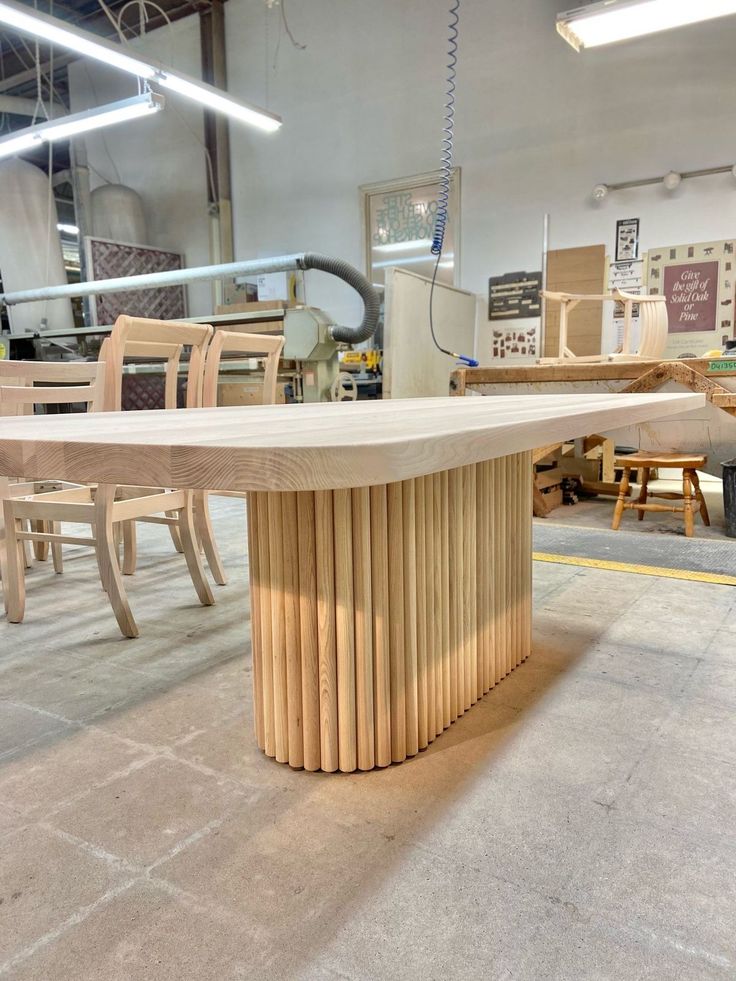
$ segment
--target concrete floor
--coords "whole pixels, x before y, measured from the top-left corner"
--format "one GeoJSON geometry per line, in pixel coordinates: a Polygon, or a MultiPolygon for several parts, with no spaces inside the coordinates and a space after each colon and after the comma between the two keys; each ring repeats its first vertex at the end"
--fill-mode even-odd
{"type": "Polygon", "coordinates": [[[87,552],[70,548],[63,578],[40,565],[30,573],[27,624],[0,624],[0,977],[44,981],[235,981],[269,979],[700,979],[736,977],[736,725],[736,592],[733,588],[544,564],[537,566],[534,656],[416,759],[383,771],[346,776],[296,773],[259,755],[251,735],[250,670],[242,504],[218,503],[217,527],[233,580],[210,610],[197,606],[182,562],[159,527],[141,529],[141,568],[129,588],[142,631],[140,641],[120,640],[87,552]]]}

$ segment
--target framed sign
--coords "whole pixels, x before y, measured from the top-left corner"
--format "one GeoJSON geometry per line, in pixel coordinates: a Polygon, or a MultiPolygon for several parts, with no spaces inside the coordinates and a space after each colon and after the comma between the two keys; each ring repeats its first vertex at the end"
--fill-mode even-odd
{"type": "Polygon", "coordinates": [[[522,319],[540,316],[541,310],[540,292],[542,283],[542,272],[522,272],[506,274],[489,278],[488,319],[492,321],[522,319]]]}
{"type": "MultiPolygon", "coordinates": [[[[384,287],[386,269],[393,267],[402,268],[428,278],[433,275],[436,259],[430,252],[441,188],[439,171],[413,177],[367,185],[360,188],[362,203],[366,266],[367,275],[375,286],[384,287]]],[[[455,286],[459,270],[460,168],[454,168],[452,172],[443,250],[437,272],[437,281],[455,286]]]]}
{"type": "Polygon", "coordinates": [[[630,261],[638,258],[639,248],[639,232],[640,220],[637,218],[618,220],[616,227],[616,263],[621,262],[630,261]]]}
{"type": "Polygon", "coordinates": [[[734,336],[734,261],[735,241],[728,240],[666,247],[650,250],[648,254],[648,294],[666,296],[669,321],[666,357],[700,356],[706,350],[720,345],[734,336]]]}

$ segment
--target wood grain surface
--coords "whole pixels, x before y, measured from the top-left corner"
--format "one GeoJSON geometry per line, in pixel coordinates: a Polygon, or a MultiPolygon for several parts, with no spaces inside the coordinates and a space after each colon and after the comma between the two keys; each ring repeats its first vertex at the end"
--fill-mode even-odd
{"type": "Polygon", "coordinates": [[[447,398],[324,404],[255,406],[8,418],[0,429],[0,475],[40,480],[52,472],[58,479],[200,489],[275,491],[325,490],[387,484],[529,450],[537,446],[701,408],[705,402],[702,394],[606,394],[508,396],[501,398],[447,398]]]}

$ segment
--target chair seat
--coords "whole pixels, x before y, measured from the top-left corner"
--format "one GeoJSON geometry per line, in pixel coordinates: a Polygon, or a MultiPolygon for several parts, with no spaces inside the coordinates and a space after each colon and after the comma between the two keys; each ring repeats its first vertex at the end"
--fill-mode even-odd
{"type": "Polygon", "coordinates": [[[695,469],[704,467],[707,462],[707,456],[693,454],[689,455],[673,452],[640,451],[635,453],[615,458],[616,467],[629,467],[633,468],[652,467],[695,469]]]}

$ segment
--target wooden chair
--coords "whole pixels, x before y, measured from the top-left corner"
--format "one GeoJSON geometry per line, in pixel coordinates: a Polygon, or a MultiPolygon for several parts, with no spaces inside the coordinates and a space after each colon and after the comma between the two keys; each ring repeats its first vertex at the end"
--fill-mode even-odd
{"type": "MultiPolygon", "coordinates": [[[[264,375],[261,404],[274,404],[276,400],[276,390],[279,362],[285,341],[283,336],[252,334],[217,330],[207,352],[203,389],[203,407],[216,407],[218,403],[218,382],[223,355],[228,354],[244,355],[248,357],[265,356],[264,375]]],[[[218,584],[225,584],[227,579],[214,536],[209,509],[207,491],[195,491],[194,496],[195,522],[198,537],[202,544],[212,576],[218,584]]],[[[245,494],[214,491],[221,496],[235,496],[245,498],[245,494]]]]}
{"type": "MultiPolygon", "coordinates": [[[[138,637],[138,630],[126,596],[119,564],[115,527],[122,524],[125,547],[124,572],[132,572],[135,566],[135,545],[134,522],[138,520],[154,520],[168,525],[175,542],[183,551],[196,592],[202,605],[212,605],[214,600],[202,566],[194,528],[192,492],[165,488],[147,488],[102,484],[5,501],[5,520],[8,527],[8,588],[5,592],[8,620],[20,623],[24,614],[24,571],[19,564],[18,549],[11,546],[27,537],[21,526],[23,518],[53,522],[57,527],[60,522],[86,523],[92,526],[92,538],[38,532],[32,539],[95,545],[101,577],[122,633],[129,637],[138,637]]],[[[123,365],[126,357],[143,356],[166,361],[165,403],[167,408],[176,407],[179,358],[183,345],[191,348],[187,380],[186,405],[193,408],[201,404],[206,349],[212,334],[210,325],[163,322],[138,318],[120,317],[104,346],[105,378],[105,409],[121,409],[123,365]]],[[[132,424],[134,413],[120,416],[121,429],[132,424]]]]}
{"type": "MultiPolygon", "coordinates": [[[[38,404],[59,405],[85,404],[89,411],[98,411],[102,408],[104,396],[104,366],[98,363],[68,362],[36,362],[0,360],[0,416],[14,416],[33,413],[34,403],[25,400],[25,387],[34,386],[38,404]]],[[[12,478],[0,477],[0,500],[48,490],[54,490],[75,486],[66,482],[50,479],[20,482],[12,478]]],[[[37,559],[44,560],[48,557],[48,543],[33,541],[33,547],[37,559]]],[[[0,549],[4,550],[4,519],[0,503],[0,549]]],[[[29,541],[23,543],[25,568],[30,567],[29,541]]],[[[60,546],[53,546],[55,568],[61,557],[60,546]]],[[[0,570],[3,563],[0,555],[0,570]]]]}
{"type": "Polygon", "coordinates": [[[615,465],[623,470],[611,528],[618,531],[625,508],[638,511],[638,520],[643,520],[645,511],[683,513],[686,537],[692,537],[694,533],[694,515],[699,512],[705,525],[709,527],[710,521],[706,503],[700,487],[697,470],[703,468],[708,461],[705,455],[690,455],[666,452],[653,452],[642,451],[617,458],[615,465]],[[667,492],[651,492],[648,486],[651,469],[660,467],[682,469],[683,493],[667,492]],[[634,502],[626,499],[630,491],[630,474],[634,468],[642,472],[639,497],[634,502]],[[683,502],[682,506],[647,503],[649,497],[683,502]]]}

